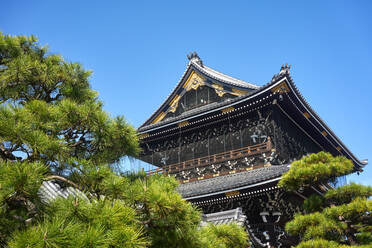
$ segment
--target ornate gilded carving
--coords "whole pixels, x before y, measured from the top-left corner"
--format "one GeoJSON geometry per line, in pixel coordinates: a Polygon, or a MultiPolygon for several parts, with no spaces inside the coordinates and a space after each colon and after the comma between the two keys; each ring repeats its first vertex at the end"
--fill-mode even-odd
{"type": "Polygon", "coordinates": [[[228,197],[231,196],[235,196],[240,195],[240,192],[238,191],[230,191],[232,192],[227,192],[224,194],[228,197]]]}
{"type": "MultiPolygon", "coordinates": [[[[215,154],[233,149],[237,149],[248,146],[255,145],[268,141],[270,137],[273,145],[262,157],[250,156],[244,158],[231,168],[225,169],[231,165],[236,161],[232,160],[230,165],[226,162],[223,164],[218,163],[211,167],[207,167],[208,174],[213,174],[225,170],[229,171],[243,169],[248,170],[252,169],[251,167],[259,164],[264,165],[276,165],[288,163],[318,149],[316,145],[309,140],[297,138],[300,131],[291,126],[281,115],[275,114],[269,111],[259,111],[253,116],[241,118],[239,121],[233,121],[230,123],[212,125],[204,129],[189,133],[182,133],[181,136],[173,136],[168,139],[156,141],[149,143],[145,142],[148,147],[142,145],[144,152],[144,156],[152,156],[152,163],[161,165],[160,152],[166,152],[171,158],[167,164],[171,164],[215,154]],[[221,168],[218,167],[222,164],[221,168]]],[[[186,126],[189,122],[180,122],[178,126],[186,126]]]]}
{"type": "Polygon", "coordinates": [[[170,107],[169,111],[173,113],[177,110],[178,104],[179,101],[181,97],[178,95],[176,95],[172,100],[169,105],[170,105],[170,107]]]}
{"type": "Polygon", "coordinates": [[[151,125],[152,124],[154,124],[162,120],[166,115],[166,113],[162,112],[152,121],[151,125]]]}
{"type": "Polygon", "coordinates": [[[304,116],[308,119],[310,118],[310,114],[308,112],[304,112],[304,116]]]}
{"type": "Polygon", "coordinates": [[[229,93],[236,96],[239,96],[247,94],[250,91],[244,90],[242,90],[234,88],[233,87],[231,91],[223,89],[223,85],[217,84],[218,83],[213,83],[212,86],[215,90],[218,96],[221,97],[226,93],[229,93]]]}
{"type": "Polygon", "coordinates": [[[142,133],[144,134],[140,134],[139,137],[141,139],[143,139],[149,136],[149,134],[147,133],[142,133]]]}
{"type": "Polygon", "coordinates": [[[205,78],[197,73],[193,71],[183,86],[183,89],[184,87],[186,91],[188,91],[192,89],[195,90],[199,88],[201,86],[205,85],[204,80],[205,82],[205,78]]]}
{"type": "Polygon", "coordinates": [[[187,125],[190,123],[188,121],[185,121],[181,122],[177,125],[180,127],[182,127],[187,125]]]}
{"type": "Polygon", "coordinates": [[[283,82],[281,83],[275,87],[273,89],[272,87],[272,92],[281,93],[286,93],[290,91],[288,86],[286,82],[283,82]]]}
{"type": "Polygon", "coordinates": [[[231,106],[232,107],[225,108],[221,110],[222,113],[226,113],[234,110],[235,108],[231,106]]]}
{"type": "Polygon", "coordinates": [[[249,91],[243,90],[241,90],[233,88],[231,94],[234,95],[239,96],[247,94],[249,91]]]}
{"type": "Polygon", "coordinates": [[[223,86],[219,84],[213,83],[212,86],[215,90],[218,96],[221,97],[226,93],[223,88],[223,86]]]}
{"type": "MultiPolygon", "coordinates": [[[[184,90],[173,97],[169,103],[167,107],[163,108],[163,112],[158,115],[151,123],[154,124],[161,121],[165,118],[168,118],[167,114],[172,113],[176,113],[178,108],[182,106],[184,111],[186,111],[185,106],[185,102],[181,99],[184,97],[185,93],[191,90],[197,91],[199,87],[203,86],[207,86],[213,88],[219,97],[223,97],[227,93],[232,95],[239,96],[249,93],[247,90],[242,90],[234,88],[230,90],[225,90],[222,84],[215,83],[211,83],[207,82],[206,78],[201,75],[195,71],[192,71],[186,81],[182,86],[184,90]]],[[[202,103],[206,104],[207,100],[203,99],[202,103]]],[[[168,116],[173,116],[172,114],[168,116]]]]}

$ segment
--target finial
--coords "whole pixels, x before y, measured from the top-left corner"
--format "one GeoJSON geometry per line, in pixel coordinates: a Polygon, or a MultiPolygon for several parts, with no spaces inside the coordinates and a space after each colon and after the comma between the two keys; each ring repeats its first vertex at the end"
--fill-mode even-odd
{"type": "Polygon", "coordinates": [[[281,69],[279,74],[289,74],[289,71],[291,67],[291,65],[288,65],[287,63],[283,65],[282,64],[281,69]]]}
{"type": "Polygon", "coordinates": [[[187,57],[190,61],[194,61],[200,65],[201,66],[203,66],[203,62],[202,61],[196,52],[194,51],[195,52],[190,52],[189,56],[188,54],[187,57]]]}

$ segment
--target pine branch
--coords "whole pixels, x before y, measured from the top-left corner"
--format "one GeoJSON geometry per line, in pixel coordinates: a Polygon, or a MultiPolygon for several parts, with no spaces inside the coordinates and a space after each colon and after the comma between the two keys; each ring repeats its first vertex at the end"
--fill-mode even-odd
{"type": "Polygon", "coordinates": [[[49,176],[45,179],[50,180],[59,180],[67,183],[71,185],[75,188],[78,189],[82,189],[82,187],[75,183],[63,177],[55,175],[51,175],[53,176],[49,176]]]}

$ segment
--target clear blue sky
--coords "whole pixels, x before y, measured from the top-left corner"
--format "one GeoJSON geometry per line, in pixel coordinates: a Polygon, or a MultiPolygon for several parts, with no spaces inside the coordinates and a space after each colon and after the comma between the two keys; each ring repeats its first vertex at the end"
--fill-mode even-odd
{"type": "MultiPolygon", "coordinates": [[[[162,102],[181,77],[187,63],[186,54],[194,50],[198,52],[205,64],[229,75],[260,85],[269,81],[283,63],[290,63],[292,76],[303,95],[322,118],[359,159],[369,158],[372,163],[372,137],[371,133],[372,113],[372,14],[372,1],[175,1],[36,1],[3,1],[0,17],[0,31],[11,35],[32,34],[38,35],[41,44],[48,44],[53,52],[62,54],[66,60],[81,62],[85,67],[94,71],[91,79],[92,87],[99,92],[107,111],[114,115],[124,115],[129,122],[138,127],[162,102]]],[[[351,176],[352,180],[366,184],[372,185],[372,164],[370,164],[360,176],[351,176]]]]}

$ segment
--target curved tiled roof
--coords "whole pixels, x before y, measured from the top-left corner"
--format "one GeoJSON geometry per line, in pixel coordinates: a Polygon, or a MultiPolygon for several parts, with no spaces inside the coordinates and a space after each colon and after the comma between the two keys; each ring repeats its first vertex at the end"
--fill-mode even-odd
{"type": "Polygon", "coordinates": [[[290,84],[289,85],[293,90],[294,91],[298,101],[302,103],[305,109],[307,109],[310,114],[314,117],[313,119],[331,135],[334,139],[343,149],[349,156],[353,158],[353,160],[358,162],[361,167],[363,167],[368,164],[368,160],[359,160],[346,146],[340,139],[325,122],[316,112],[310,105],[307,100],[306,100],[298,89],[292,78],[289,73],[286,76],[290,84]]]}
{"type": "Polygon", "coordinates": [[[343,143],[311,107],[299,91],[296,86],[289,73],[288,68],[286,70],[282,68],[281,72],[273,76],[272,80],[263,86],[245,95],[240,96],[230,100],[215,104],[208,105],[186,112],[183,114],[174,118],[170,118],[163,122],[150,125],[138,129],[139,132],[152,132],[159,128],[176,124],[186,120],[190,120],[196,117],[201,118],[199,117],[205,114],[215,112],[221,109],[225,108],[246,102],[251,99],[255,99],[261,95],[266,91],[275,87],[285,80],[289,84],[290,92],[284,94],[286,94],[294,109],[297,109],[293,112],[290,113],[293,114],[298,112],[305,122],[310,123],[319,134],[323,132],[323,131],[330,135],[323,135],[323,139],[326,139],[328,143],[332,144],[333,149],[337,149],[341,156],[343,150],[349,159],[353,160],[358,167],[363,167],[369,162],[366,160],[359,160],[343,143]],[[313,118],[306,118],[303,116],[304,112],[308,112],[313,118]],[[337,144],[342,149],[338,150],[337,144]]]}
{"type": "Polygon", "coordinates": [[[79,198],[88,199],[87,197],[84,193],[79,190],[75,188],[70,186],[68,187],[62,187],[55,181],[44,181],[38,191],[38,193],[40,197],[44,202],[48,203],[58,198],[59,197],[67,198],[72,195],[79,198]]]}
{"type": "MultiPolygon", "coordinates": [[[[141,125],[138,129],[139,133],[146,132],[153,129],[170,123],[183,121],[188,118],[201,113],[209,111],[213,111],[215,109],[227,107],[231,106],[240,101],[244,101],[254,95],[258,95],[262,93],[265,89],[285,79],[288,74],[282,74],[275,74],[271,80],[262,86],[258,87],[255,89],[244,95],[239,96],[222,102],[208,104],[185,112],[177,117],[169,118],[167,120],[152,124],[146,125],[141,125]]],[[[153,117],[150,117],[145,123],[149,121],[153,117]]],[[[155,115],[155,111],[152,116],[155,115]]],[[[185,75],[187,71],[185,71],[185,75]]]]}
{"type": "Polygon", "coordinates": [[[238,79],[232,77],[217,71],[209,67],[204,65],[200,65],[200,64],[192,60],[191,62],[197,69],[198,70],[205,75],[209,76],[209,77],[233,86],[237,86],[243,88],[253,89],[257,89],[261,87],[258,86],[242,80],[238,79]]]}
{"type": "Polygon", "coordinates": [[[187,183],[182,184],[178,186],[178,191],[185,199],[196,196],[201,196],[216,193],[220,193],[226,190],[230,191],[234,189],[259,183],[263,182],[280,177],[283,173],[289,170],[289,165],[272,165],[274,166],[265,167],[248,171],[211,178],[187,183]]]}
{"type": "Polygon", "coordinates": [[[241,209],[240,207],[235,209],[223,211],[208,214],[204,214],[203,213],[201,226],[205,226],[209,223],[216,225],[224,224],[235,223],[241,226],[244,225],[246,218],[242,211],[242,207],[241,209]]]}
{"type": "Polygon", "coordinates": [[[139,128],[140,131],[143,127],[152,126],[153,124],[148,123],[155,118],[159,114],[161,110],[170,100],[176,93],[179,88],[182,87],[182,83],[186,80],[186,76],[193,70],[195,70],[207,77],[229,86],[247,90],[255,90],[260,88],[260,86],[255,85],[251,83],[238,79],[232,77],[217,71],[203,64],[200,59],[190,59],[190,60],[182,76],[171,92],[166,98],[165,100],[151,115],[139,128]]]}

